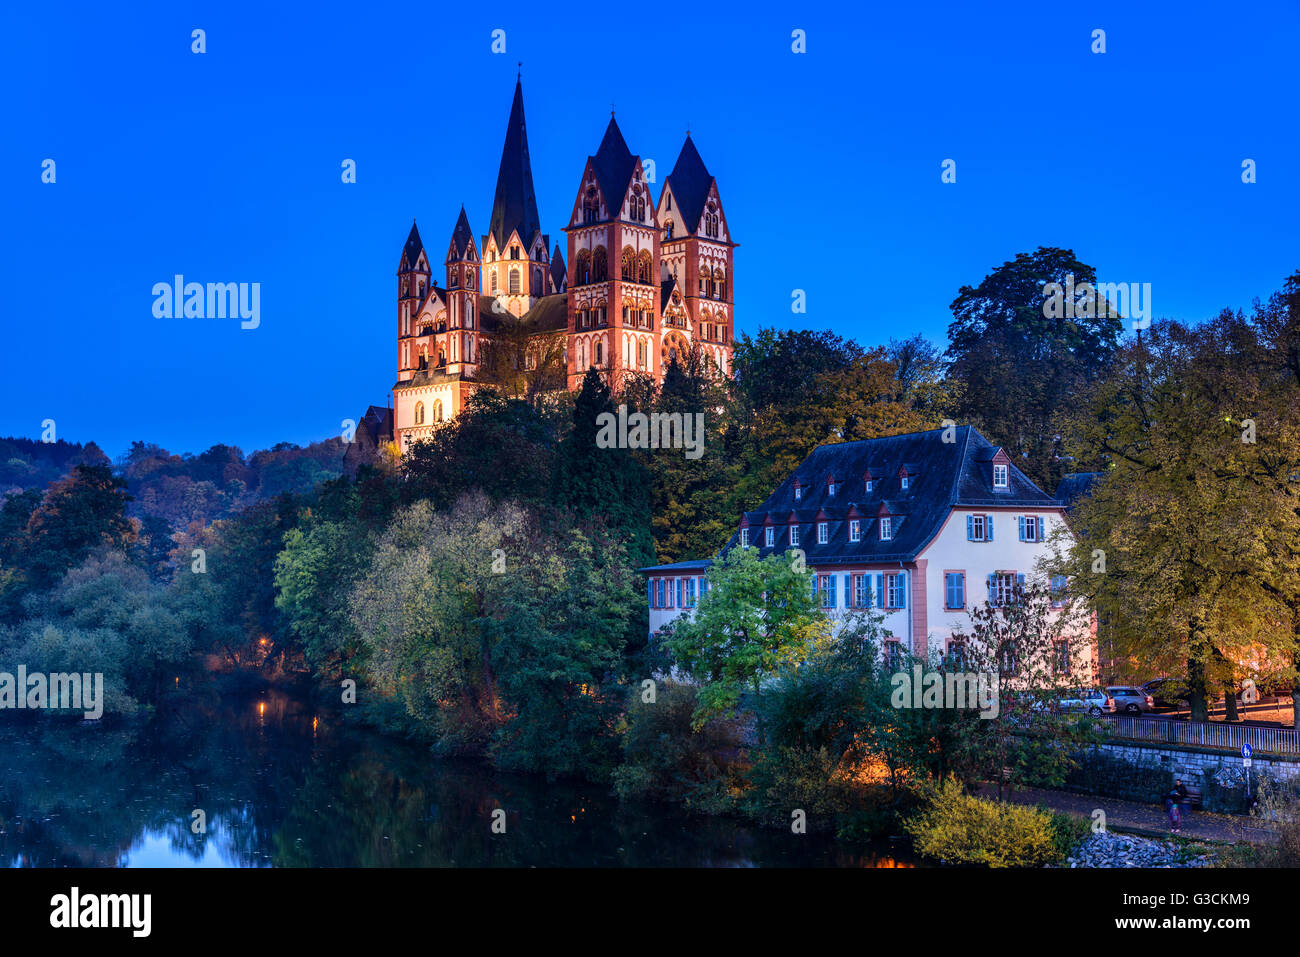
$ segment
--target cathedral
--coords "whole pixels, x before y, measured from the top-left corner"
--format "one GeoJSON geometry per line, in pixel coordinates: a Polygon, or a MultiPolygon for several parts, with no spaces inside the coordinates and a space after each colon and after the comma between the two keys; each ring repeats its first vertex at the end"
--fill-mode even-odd
{"type": "Polygon", "coordinates": [[[595,154],[587,157],[566,224],[564,247],[543,231],[532,179],[521,82],[516,82],[487,233],[476,238],[463,205],[445,248],[443,282],[434,282],[431,256],[413,223],[398,265],[397,380],[393,387],[393,412],[385,430],[403,451],[458,414],[476,385],[495,377],[504,364],[519,370],[519,355],[504,356],[505,340],[516,353],[522,341],[524,369],[549,362],[555,387],[579,388],[588,369],[596,368],[617,392],[633,375],[659,382],[668,363],[696,351],[722,374],[730,373],[733,312],[732,240],[716,183],[688,134],[656,202],[641,156],[632,154],[612,114],[595,154]]]}

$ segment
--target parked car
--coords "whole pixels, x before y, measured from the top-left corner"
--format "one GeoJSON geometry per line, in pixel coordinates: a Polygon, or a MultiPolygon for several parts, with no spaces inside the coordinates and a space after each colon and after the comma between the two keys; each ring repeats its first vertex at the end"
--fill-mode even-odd
{"type": "Polygon", "coordinates": [[[1186,684],[1182,680],[1163,677],[1148,681],[1137,689],[1145,695],[1151,697],[1155,706],[1176,708],[1187,702],[1187,693],[1186,684]]]}
{"type": "Polygon", "coordinates": [[[1117,710],[1132,714],[1152,711],[1155,705],[1153,697],[1136,687],[1130,686],[1111,686],[1106,688],[1106,692],[1113,698],[1117,710]]]}
{"type": "Polygon", "coordinates": [[[1062,712],[1084,712],[1095,716],[1104,713],[1114,713],[1116,709],[1116,702],[1107,692],[1099,688],[1079,689],[1058,700],[1057,705],[1062,712]]]}

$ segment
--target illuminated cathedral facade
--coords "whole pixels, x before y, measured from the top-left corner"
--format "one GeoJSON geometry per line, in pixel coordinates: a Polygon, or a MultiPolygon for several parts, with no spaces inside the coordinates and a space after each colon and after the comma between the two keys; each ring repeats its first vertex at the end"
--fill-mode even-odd
{"type": "Polygon", "coordinates": [[[462,205],[435,281],[432,258],[413,223],[398,265],[397,380],[392,390],[391,438],[402,451],[460,413],[472,391],[490,377],[494,348],[512,327],[525,337],[531,363],[545,353],[556,366],[555,380],[576,391],[589,368],[595,368],[617,392],[633,375],[659,382],[669,364],[695,352],[721,375],[730,374],[733,327],[733,243],[718,188],[688,134],[656,201],[652,191],[654,174],[627,145],[612,114],[596,153],[587,157],[564,228],[564,249],[542,230],[532,178],[521,83],[516,82],[487,233],[476,238],[462,205]]]}

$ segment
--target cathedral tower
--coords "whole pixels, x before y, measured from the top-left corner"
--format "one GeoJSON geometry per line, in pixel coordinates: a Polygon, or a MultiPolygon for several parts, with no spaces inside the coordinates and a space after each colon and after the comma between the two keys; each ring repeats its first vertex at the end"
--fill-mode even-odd
{"type": "Polygon", "coordinates": [[[645,180],[640,156],[632,155],[612,114],[596,155],[588,157],[566,229],[569,267],[567,304],[569,341],[568,371],[570,388],[577,389],[589,367],[604,373],[614,388],[621,388],[627,376],[641,374],[658,378],[663,373],[656,338],[659,325],[659,236],[653,200],[645,180]]]}
{"type": "Polygon", "coordinates": [[[480,359],[480,327],[478,319],[479,290],[478,281],[480,258],[463,205],[452,235],[446,259],[447,305],[446,342],[443,348],[447,364],[446,370],[449,375],[463,373],[472,376],[480,359]]]}

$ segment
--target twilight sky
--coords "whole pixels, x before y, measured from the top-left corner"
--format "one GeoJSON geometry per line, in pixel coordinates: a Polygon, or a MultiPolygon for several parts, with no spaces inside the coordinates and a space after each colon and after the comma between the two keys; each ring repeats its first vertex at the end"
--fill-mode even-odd
{"type": "Polygon", "coordinates": [[[834,8],[757,0],[734,9],[641,7],[633,21],[543,3],[539,16],[506,14],[493,6],[375,2],[309,5],[294,17],[267,3],[9,4],[0,14],[0,75],[6,108],[0,130],[0,275],[9,299],[0,319],[0,434],[37,437],[49,417],[64,440],[97,442],[115,458],[137,437],[191,453],[221,442],[253,449],[338,435],[340,421],[387,400],[396,371],[394,273],[413,216],[434,259],[441,260],[462,201],[477,235],[485,233],[518,60],[522,62],[530,148],[542,226],[558,241],[587,156],[596,149],[613,105],[631,150],[657,163],[656,199],[688,128],[720,188],[736,250],[737,332],[764,326],[826,328],[869,345],[919,332],[943,345],[957,288],[1038,244],[1071,247],[1107,281],[1151,283],[1155,315],[1195,320],[1266,297],[1300,266],[1300,166],[1295,51],[1300,48],[1300,7],[1295,3],[1000,3],[995,14],[961,2],[834,8]],[[242,331],[238,319],[155,319],[151,288],[179,273],[196,282],[261,282],[261,326],[242,331]],[[791,314],[791,291],[806,289],[808,313],[791,314]],[[956,159],[957,183],[940,183],[941,162],[956,159]],[[207,53],[191,53],[192,29],[206,30],[207,53]],[[1241,162],[1256,160],[1258,183],[1242,184],[1241,162]],[[341,183],[342,160],[356,160],[357,183],[341,183]],[[806,30],[807,53],[792,53],[792,30],[806,30]],[[1091,53],[1093,29],[1106,30],[1106,53],[1091,53]],[[506,54],[491,52],[493,29],[506,31],[506,54]],[[56,160],[56,183],[41,183],[44,159],[56,160]]]}

